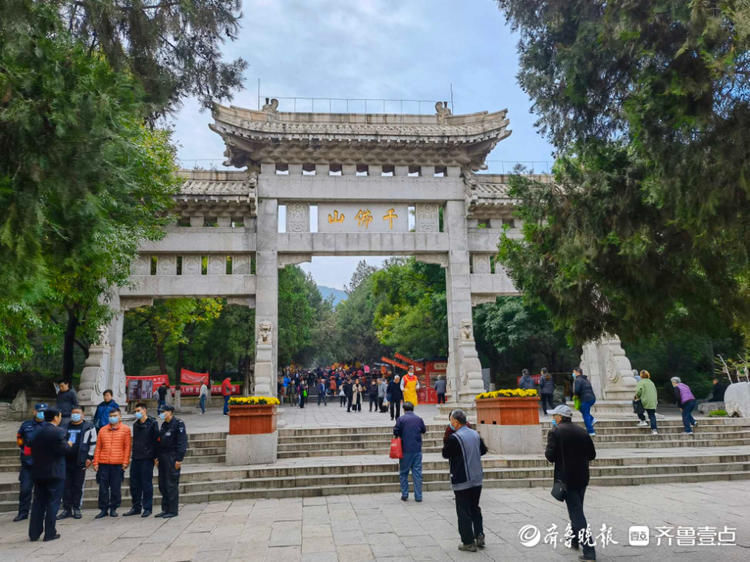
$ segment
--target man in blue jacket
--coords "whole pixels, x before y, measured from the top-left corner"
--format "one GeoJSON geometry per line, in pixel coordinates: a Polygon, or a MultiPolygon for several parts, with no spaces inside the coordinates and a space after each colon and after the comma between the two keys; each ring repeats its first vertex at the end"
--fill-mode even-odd
{"type": "Polygon", "coordinates": [[[445,437],[441,456],[449,460],[451,484],[454,491],[459,531],[462,540],[457,549],[463,551],[476,552],[478,548],[485,548],[485,537],[483,531],[483,520],[479,503],[483,480],[481,457],[487,452],[487,448],[478,433],[467,426],[467,419],[463,410],[454,410],[450,416],[450,425],[454,431],[445,437]]]}
{"type": "Polygon", "coordinates": [[[393,430],[394,436],[401,438],[402,442],[403,457],[399,461],[401,501],[408,501],[408,475],[411,470],[414,490],[415,501],[422,502],[422,434],[426,433],[426,428],[423,419],[414,413],[414,406],[410,401],[403,402],[404,414],[398,418],[393,430]]]}
{"type": "Polygon", "coordinates": [[[21,425],[17,433],[17,444],[20,450],[20,455],[21,467],[18,480],[20,486],[18,515],[12,520],[16,522],[27,519],[30,510],[33,492],[33,481],[31,469],[33,462],[31,448],[31,444],[35,436],[42,427],[44,423],[44,413],[48,407],[46,403],[39,403],[35,405],[35,414],[33,419],[24,421],[21,425]]]}
{"type": "Polygon", "coordinates": [[[109,415],[112,410],[119,409],[119,405],[113,400],[113,390],[108,389],[103,392],[103,401],[98,405],[94,415],[94,425],[98,432],[98,430],[109,425],[109,415]]]}
{"type": "Polygon", "coordinates": [[[29,525],[29,537],[31,541],[37,541],[44,531],[44,542],[61,538],[56,531],[56,518],[63,492],[66,472],[65,458],[70,450],[70,444],[66,440],[66,435],[64,430],[58,427],[62,419],[62,415],[59,410],[48,408],[45,412],[45,422],[34,438],[32,449],[33,464],[32,469],[32,475],[34,482],[34,496],[29,525]]]}

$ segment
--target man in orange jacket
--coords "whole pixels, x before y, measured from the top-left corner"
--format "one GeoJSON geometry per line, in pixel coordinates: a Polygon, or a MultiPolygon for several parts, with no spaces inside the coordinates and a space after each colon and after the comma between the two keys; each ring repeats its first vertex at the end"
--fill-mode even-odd
{"type": "Polygon", "coordinates": [[[99,484],[99,494],[98,501],[100,513],[94,517],[98,519],[108,516],[117,517],[117,509],[121,503],[121,488],[124,472],[129,463],[131,455],[131,429],[120,422],[120,408],[114,408],[109,412],[108,425],[101,428],[98,435],[93,464],[94,468],[97,472],[97,480],[99,484]]]}
{"type": "Polygon", "coordinates": [[[224,407],[223,411],[224,415],[229,415],[229,399],[232,393],[232,385],[229,376],[223,380],[221,389],[224,400],[224,407]]]}

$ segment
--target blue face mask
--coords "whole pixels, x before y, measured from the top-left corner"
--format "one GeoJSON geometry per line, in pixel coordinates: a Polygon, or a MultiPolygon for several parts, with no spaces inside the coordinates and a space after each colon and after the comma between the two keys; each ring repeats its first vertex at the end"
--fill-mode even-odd
{"type": "Polygon", "coordinates": [[[159,414],[159,418],[162,420],[165,420],[166,418],[166,414],[163,412],[159,414]]]}
{"type": "Polygon", "coordinates": [[[551,422],[552,426],[554,427],[558,425],[555,419],[554,418],[551,422]]]}
{"type": "Polygon", "coordinates": [[[44,421],[44,413],[43,411],[39,411],[37,412],[36,413],[36,419],[40,421],[44,421]]]}
{"type": "Polygon", "coordinates": [[[82,416],[78,413],[72,413],[71,416],[71,421],[75,422],[79,422],[80,421],[82,416]]]}
{"type": "Polygon", "coordinates": [[[119,416],[109,416],[109,423],[115,425],[113,424],[117,424],[119,420],[119,416]]]}
{"type": "Polygon", "coordinates": [[[135,412],[135,418],[139,420],[142,419],[143,415],[141,412],[135,412]]]}

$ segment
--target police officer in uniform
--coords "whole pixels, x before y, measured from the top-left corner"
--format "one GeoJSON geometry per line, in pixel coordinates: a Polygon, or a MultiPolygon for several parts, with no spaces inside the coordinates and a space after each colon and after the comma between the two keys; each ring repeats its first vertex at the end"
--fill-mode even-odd
{"type": "Polygon", "coordinates": [[[159,415],[163,422],[159,434],[158,457],[158,479],[159,489],[162,496],[162,512],[154,516],[156,517],[167,518],[176,517],[178,513],[179,485],[180,470],[187,448],[188,443],[186,429],[183,421],[174,417],[174,407],[166,404],[159,415]]]}
{"type": "Polygon", "coordinates": [[[48,408],[47,404],[43,403],[35,404],[35,415],[33,419],[24,421],[21,425],[17,433],[17,444],[20,450],[20,454],[21,468],[19,474],[20,489],[18,515],[12,520],[16,522],[28,519],[32,499],[33,489],[33,480],[31,470],[33,462],[31,450],[31,444],[34,437],[44,424],[44,413],[48,408]]]}

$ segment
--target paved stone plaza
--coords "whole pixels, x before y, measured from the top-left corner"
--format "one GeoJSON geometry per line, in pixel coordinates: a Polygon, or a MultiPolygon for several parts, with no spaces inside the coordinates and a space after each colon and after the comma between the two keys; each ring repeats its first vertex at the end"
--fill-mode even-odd
{"type": "MultiPolygon", "coordinates": [[[[0,515],[0,559],[4,561],[27,560],[104,560],[160,561],[267,560],[278,562],[289,560],[354,562],[364,560],[575,560],[575,555],[560,545],[539,544],[528,549],[521,545],[517,533],[523,525],[534,524],[543,531],[554,523],[563,531],[566,522],[563,506],[551,498],[547,489],[513,490],[485,490],[482,501],[488,548],[479,553],[459,553],[452,493],[444,492],[426,493],[423,503],[401,502],[398,495],[346,495],[318,498],[223,502],[183,506],[179,518],[168,520],[129,518],[94,520],[90,510],[81,521],[65,520],[57,526],[63,538],[52,543],[28,542],[26,523],[11,523],[13,514],[0,515]]],[[[612,528],[612,538],[619,543],[597,548],[600,561],[633,558],[664,561],[747,560],[750,547],[750,493],[742,483],[709,483],[705,484],[677,484],[635,487],[590,488],[586,497],[588,522],[597,533],[602,523],[612,528]],[[736,546],[626,546],[628,526],[641,524],[653,527],[736,527],[736,546]]]]}

